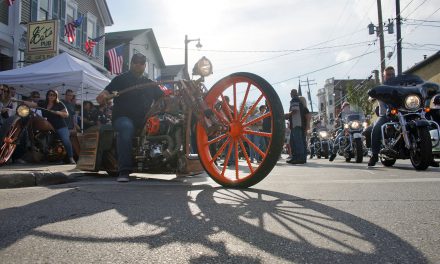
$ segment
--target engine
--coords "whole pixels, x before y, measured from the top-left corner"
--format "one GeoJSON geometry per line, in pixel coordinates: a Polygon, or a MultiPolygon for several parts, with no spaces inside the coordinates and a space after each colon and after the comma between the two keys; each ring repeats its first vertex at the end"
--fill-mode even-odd
{"type": "Polygon", "coordinates": [[[138,139],[137,146],[138,146],[136,158],[137,164],[139,170],[144,170],[148,167],[159,167],[163,168],[168,162],[175,160],[177,152],[182,149],[183,129],[184,117],[180,112],[178,108],[178,103],[173,100],[173,98],[165,97],[164,100],[160,100],[153,105],[150,111],[142,135],[138,139]]]}

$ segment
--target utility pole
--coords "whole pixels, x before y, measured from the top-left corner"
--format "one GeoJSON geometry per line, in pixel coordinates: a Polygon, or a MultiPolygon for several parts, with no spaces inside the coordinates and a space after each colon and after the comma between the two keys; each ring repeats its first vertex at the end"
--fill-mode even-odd
{"type": "Polygon", "coordinates": [[[383,73],[385,69],[385,51],[383,25],[382,17],[382,13],[381,0],[377,0],[378,18],[377,35],[379,36],[380,46],[380,50],[381,68],[381,72],[383,73]]]}
{"type": "Polygon", "coordinates": [[[402,73],[402,51],[401,40],[402,42],[401,35],[401,25],[400,6],[400,0],[396,0],[396,28],[397,48],[397,66],[398,72],[397,70],[398,75],[401,75],[402,73]]]}
{"type": "Polygon", "coordinates": [[[316,82],[314,83],[309,83],[312,82],[316,81],[314,80],[309,80],[307,76],[307,80],[306,81],[302,81],[302,82],[307,83],[308,91],[307,91],[309,103],[310,103],[310,112],[313,112],[313,107],[312,102],[310,89],[310,85],[314,85],[318,84],[316,82]]]}

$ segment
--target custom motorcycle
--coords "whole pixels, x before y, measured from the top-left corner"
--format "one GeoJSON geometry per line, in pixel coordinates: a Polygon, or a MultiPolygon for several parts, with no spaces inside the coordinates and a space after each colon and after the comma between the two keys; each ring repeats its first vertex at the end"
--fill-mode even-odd
{"type": "Polygon", "coordinates": [[[337,145],[339,155],[345,157],[346,162],[350,162],[353,157],[356,163],[362,163],[364,154],[364,147],[362,135],[364,120],[363,114],[359,113],[347,113],[342,116],[342,121],[343,123],[338,135],[335,140],[334,145],[337,145]]]}
{"type": "MultiPolygon", "coordinates": [[[[27,106],[23,104],[17,107],[15,116],[9,119],[2,132],[2,143],[0,151],[0,166],[6,164],[10,159],[19,146],[26,161],[39,162],[45,161],[52,162],[62,161],[66,159],[66,151],[53,126],[44,118],[36,114],[27,106]]],[[[70,137],[76,158],[79,151],[79,142],[76,136],[76,133],[72,133],[70,137]]],[[[38,108],[43,111],[52,111],[44,108],[38,108]]]]}
{"type": "MultiPolygon", "coordinates": [[[[170,87],[169,94],[154,102],[145,118],[145,126],[136,133],[133,150],[134,172],[163,173],[175,173],[179,175],[195,174],[204,170],[211,178],[222,186],[244,188],[254,185],[266,177],[276,164],[282,150],[285,127],[281,102],[273,87],[262,78],[254,74],[242,72],[229,75],[216,83],[208,91],[204,84],[204,78],[212,73],[212,66],[210,61],[204,57],[194,65],[193,74],[201,77],[198,79],[156,83],[133,86],[111,96],[115,97],[131,90],[143,88],[152,85],[164,85],[170,87]],[[249,117],[262,103],[267,105],[267,112],[255,119],[249,121],[249,117]],[[251,129],[252,125],[262,121],[269,125],[270,131],[263,132],[251,129]],[[246,135],[254,135],[264,138],[266,147],[256,146],[246,135]],[[249,156],[250,147],[262,157],[261,163],[253,164],[249,156]]],[[[118,171],[115,144],[115,133],[110,125],[88,129],[82,138],[81,153],[78,163],[78,168],[88,171],[106,170],[108,174],[114,174],[118,171]]]]}
{"type": "Polygon", "coordinates": [[[311,134],[310,141],[310,158],[313,158],[316,154],[316,156],[319,160],[322,156],[326,159],[328,159],[330,153],[332,148],[332,143],[331,141],[329,132],[327,130],[323,129],[314,128],[311,134]]]}
{"type": "Polygon", "coordinates": [[[388,107],[386,117],[390,120],[381,127],[382,137],[382,148],[379,155],[381,161],[384,166],[393,166],[397,159],[410,159],[414,168],[418,170],[426,170],[432,161],[432,150],[433,144],[431,140],[430,130],[436,130],[438,135],[439,127],[437,123],[426,118],[426,114],[430,111],[429,103],[431,98],[435,95],[440,92],[439,84],[425,82],[417,76],[403,75],[390,80],[386,85],[381,85],[374,88],[369,91],[369,96],[385,103],[388,107]]]}

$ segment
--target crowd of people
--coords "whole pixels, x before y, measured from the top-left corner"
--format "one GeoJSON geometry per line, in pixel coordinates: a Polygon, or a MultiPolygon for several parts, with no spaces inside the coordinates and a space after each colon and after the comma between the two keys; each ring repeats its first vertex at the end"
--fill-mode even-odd
{"type": "MultiPolygon", "coordinates": [[[[82,109],[80,103],[77,102],[75,92],[71,89],[67,89],[64,94],[64,99],[60,99],[57,91],[52,89],[47,91],[44,98],[42,98],[39,91],[33,91],[28,95],[22,95],[19,101],[16,95],[16,91],[13,86],[4,85],[0,85],[0,137],[3,137],[6,131],[12,122],[18,104],[25,104],[29,106],[35,115],[43,117],[50,123],[57,133],[63,144],[66,151],[68,163],[75,164],[72,145],[70,138],[71,133],[83,131],[93,126],[107,124],[111,124],[112,106],[110,101],[105,104],[95,105],[90,101],[84,101],[82,109]],[[83,114],[80,113],[83,108],[83,114]]],[[[15,159],[20,163],[25,162],[20,158],[15,159]]],[[[16,152],[14,156],[18,156],[16,152]]]]}

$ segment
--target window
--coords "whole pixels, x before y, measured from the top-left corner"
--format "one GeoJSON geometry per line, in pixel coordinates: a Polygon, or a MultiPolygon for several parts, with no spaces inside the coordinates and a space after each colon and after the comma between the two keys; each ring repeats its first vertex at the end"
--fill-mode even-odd
{"type": "MultiPolygon", "coordinates": [[[[65,15],[65,24],[67,24],[76,20],[77,18],[77,3],[72,1],[68,1],[66,2],[65,15]]],[[[71,45],[77,47],[80,42],[78,39],[79,38],[80,39],[81,37],[79,33],[78,35],[78,30],[76,30],[75,35],[76,42],[75,40],[71,45]]],[[[64,42],[70,44],[70,43],[67,38],[67,36],[64,37],[64,42]]],[[[64,34],[64,25],[60,25],[63,29],[63,36],[64,34]]]]}
{"type": "MultiPolygon", "coordinates": [[[[95,16],[93,14],[89,13],[87,15],[87,38],[82,42],[86,42],[88,39],[92,39],[98,37],[97,34],[96,30],[97,20],[95,16]]],[[[92,56],[96,56],[96,45],[94,49],[93,47],[93,51],[92,56]]],[[[97,45],[99,45],[98,43],[97,45]]]]}
{"type": "Polygon", "coordinates": [[[57,1],[55,0],[31,0],[31,21],[41,21],[48,20],[52,19],[52,15],[51,11],[53,7],[53,1],[57,1]]]}
{"type": "Polygon", "coordinates": [[[39,3],[38,21],[44,20],[48,20],[50,19],[49,14],[49,10],[50,1],[48,0],[40,0],[39,3]]]}

